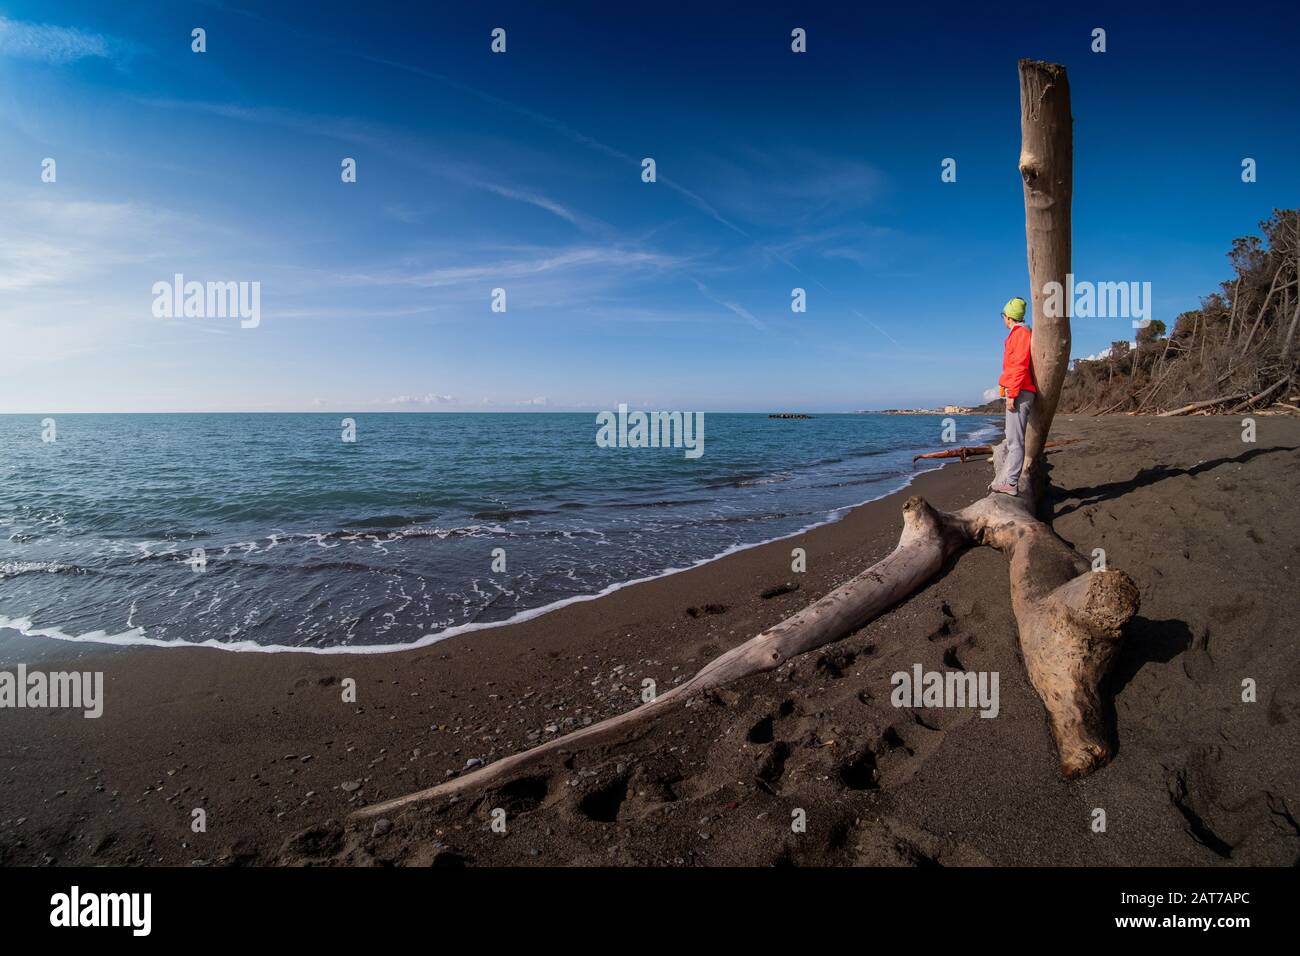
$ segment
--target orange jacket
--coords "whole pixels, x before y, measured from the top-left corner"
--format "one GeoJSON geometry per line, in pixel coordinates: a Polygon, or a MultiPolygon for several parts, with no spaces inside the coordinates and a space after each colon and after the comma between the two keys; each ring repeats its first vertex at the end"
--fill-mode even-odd
{"type": "Polygon", "coordinates": [[[1033,373],[1031,357],[1031,330],[1023,324],[1018,324],[1010,330],[1005,342],[1004,347],[1003,367],[999,382],[1004,397],[1015,399],[1021,390],[1033,393],[1037,391],[1033,373]]]}

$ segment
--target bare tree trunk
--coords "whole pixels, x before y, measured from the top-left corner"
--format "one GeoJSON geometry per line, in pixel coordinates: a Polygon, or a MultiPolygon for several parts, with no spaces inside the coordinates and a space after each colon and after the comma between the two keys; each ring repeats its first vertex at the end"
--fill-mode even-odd
{"type": "Polygon", "coordinates": [[[1118,409],[1122,405],[1130,401],[1129,396],[1126,396],[1119,401],[1113,404],[1105,409],[1095,413],[1095,417],[1103,416],[1118,409]]]}
{"type": "Polygon", "coordinates": [[[1173,339],[1177,324],[1177,319],[1172,326],[1166,329],[1165,346],[1161,354],[1158,365],[1153,372],[1153,376],[1161,372],[1164,368],[1168,353],[1172,346],[1173,339]]]}
{"type": "Polygon", "coordinates": [[[1289,379],[1289,375],[1278,380],[1271,386],[1255,395],[1251,396],[1241,403],[1228,411],[1228,414],[1236,414],[1254,405],[1262,399],[1270,395],[1287,383],[1289,379]]]}
{"type": "Polygon", "coordinates": [[[1229,325],[1227,331],[1227,340],[1231,341],[1232,335],[1238,303],[1241,281],[1241,276],[1239,276],[1235,284],[1233,296],[1232,309],[1230,315],[1229,325]]]}
{"type": "Polygon", "coordinates": [[[1026,431],[1024,476],[1028,476],[1040,458],[1053,419],[1068,366],[1071,342],[1068,301],[1061,315],[1049,315],[1046,306],[1048,283],[1059,283],[1062,290],[1071,265],[1072,127],[1069,83],[1064,66],[1030,60],[1019,61],[1022,138],[1019,166],[1023,182],[1028,260],[1033,308],[1032,364],[1038,390],[1026,431]]]}
{"type": "Polygon", "coordinates": [[[1267,294],[1247,337],[1240,350],[1243,355],[1248,351],[1272,298],[1277,290],[1277,283],[1285,267],[1285,261],[1278,266],[1267,294]]]}
{"type": "MultiPolygon", "coordinates": [[[[1297,322],[1300,318],[1300,289],[1298,287],[1296,307],[1283,342],[1280,355],[1283,364],[1290,370],[1291,350],[1297,326],[1297,322]]],[[[1297,216],[1297,221],[1295,233],[1295,241],[1294,259],[1298,280],[1300,280],[1300,216],[1297,216]]]]}
{"type": "Polygon", "coordinates": [[[1156,417],[1176,417],[1213,406],[1245,398],[1249,393],[1242,393],[1223,396],[1215,399],[1192,403],[1173,410],[1162,412],[1156,417]]]}
{"type": "Polygon", "coordinates": [[[1289,363],[1292,346],[1293,344],[1298,321],[1300,321],[1300,296],[1298,296],[1296,308],[1291,320],[1281,351],[1281,358],[1284,363],[1289,363]]]}
{"type": "Polygon", "coordinates": [[[1167,379],[1172,367],[1164,372],[1152,388],[1148,391],[1146,395],[1134,411],[1134,414],[1141,412],[1159,390],[1167,379]]]}
{"type": "MultiPolygon", "coordinates": [[[[1045,707],[1062,774],[1071,779],[1088,773],[1107,762],[1112,754],[1111,733],[1102,697],[1104,682],[1118,650],[1124,626],[1138,610],[1138,590],[1121,570],[1092,570],[1090,564],[1036,518],[1047,484],[1041,463],[1025,472],[1021,496],[992,494],[954,513],[939,512],[917,496],[906,501],[900,542],[887,557],[810,606],[710,662],[690,680],[638,708],[506,758],[438,786],[361,809],[353,818],[375,817],[414,803],[497,786],[536,762],[649,721],[693,695],[778,666],[794,656],[846,637],[922,587],[958,552],[972,545],[990,545],[1008,556],[1012,605],[1028,676],[1045,707]]],[[[1062,162],[1070,170],[1068,89],[1063,66],[1021,60],[1023,150],[1029,260],[1037,309],[1044,283],[1069,271],[1069,177],[1056,168],[1062,162]]],[[[1069,316],[1039,322],[1034,334],[1034,359],[1042,405],[1035,457],[1041,457],[1069,354],[1069,316]]],[[[994,474],[1001,474],[1005,443],[994,450],[994,474]]]]}

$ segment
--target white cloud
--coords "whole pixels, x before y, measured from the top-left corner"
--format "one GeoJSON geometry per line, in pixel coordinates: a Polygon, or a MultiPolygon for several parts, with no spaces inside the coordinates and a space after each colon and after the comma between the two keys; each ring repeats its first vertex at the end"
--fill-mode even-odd
{"type": "Polygon", "coordinates": [[[1110,354],[1110,349],[1108,348],[1093,355],[1085,356],[1076,359],[1073,361],[1100,361],[1108,358],[1110,354]]]}
{"type": "Polygon", "coordinates": [[[456,399],[452,395],[446,394],[426,393],[418,396],[408,395],[395,396],[381,403],[393,406],[423,405],[428,406],[456,403],[456,399]]]}
{"type": "Polygon", "coordinates": [[[72,28],[16,21],[0,16],[0,54],[17,58],[42,61],[55,64],[62,64],[90,57],[109,59],[125,49],[125,45],[116,39],[72,28]]]}
{"type": "Polygon", "coordinates": [[[198,227],[184,216],[143,204],[63,198],[65,186],[46,185],[19,191],[0,191],[0,349],[10,371],[58,362],[83,354],[139,347],[163,328],[151,315],[153,282],[172,276],[177,260],[198,254],[197,236],[211,236],[212,226],[198,227]]]}
{"type": "Polygon", "coordinates": [[[71,281],[127,264],[157,258],[166,248],[175,251],[174,239],[160,239],[174,232],[175,218],[170,214],[135,204],[35,198],[0,199],[0,219],[7,225],[0,237],[0,291],[10,292],[39,286],[64,285],[71,281]]]}

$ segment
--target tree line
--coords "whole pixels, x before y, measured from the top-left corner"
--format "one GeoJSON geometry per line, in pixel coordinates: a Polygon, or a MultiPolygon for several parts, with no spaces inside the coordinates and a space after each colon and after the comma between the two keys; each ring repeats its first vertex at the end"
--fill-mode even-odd
{"type": "Polygon", "coordinates": [[[1221,283],[1219,290],[1203,298],[1199,308],[1178,315],[1170,334],[1165,323],[1156,319],[1136,331],[1135,342],[1116,341],[1103,356],[1073,362],[1062,387],[1061,411],[1092,414],[1129,413],[1174,415],[1198,413],[1232,413],[1278,405],[1298,411],[1292,390],[1300,381],[1297,375],[1296,340],[1300,308],[1300,213],[1296,210],[1277,210],[1260,225],[1262,235],[1235,239],[1228,257],[1236,276],[1221,283]]]}

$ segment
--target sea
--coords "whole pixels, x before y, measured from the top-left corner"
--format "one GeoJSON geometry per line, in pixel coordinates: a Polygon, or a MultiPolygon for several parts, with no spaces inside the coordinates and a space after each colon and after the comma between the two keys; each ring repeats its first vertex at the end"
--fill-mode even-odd
{"type": "MultiPolygon", "coordinates": [[[[703,454],[690,458],[682,448],[599,447],[595,413],[232,414],[0,415],[0,627],[62,640],[167,646],[206,645],[234,651],[385,652],[526,618],[836,520],[853,507],[896,491],[939,462],[912,462],[913,454],[942,448],[943,415],[832,414],[781,420],[761,414],[705,414],[703,454]]],[[[992,418],[956,417],[958,443],[977,444],[1000,432],[992,418]]]]}

